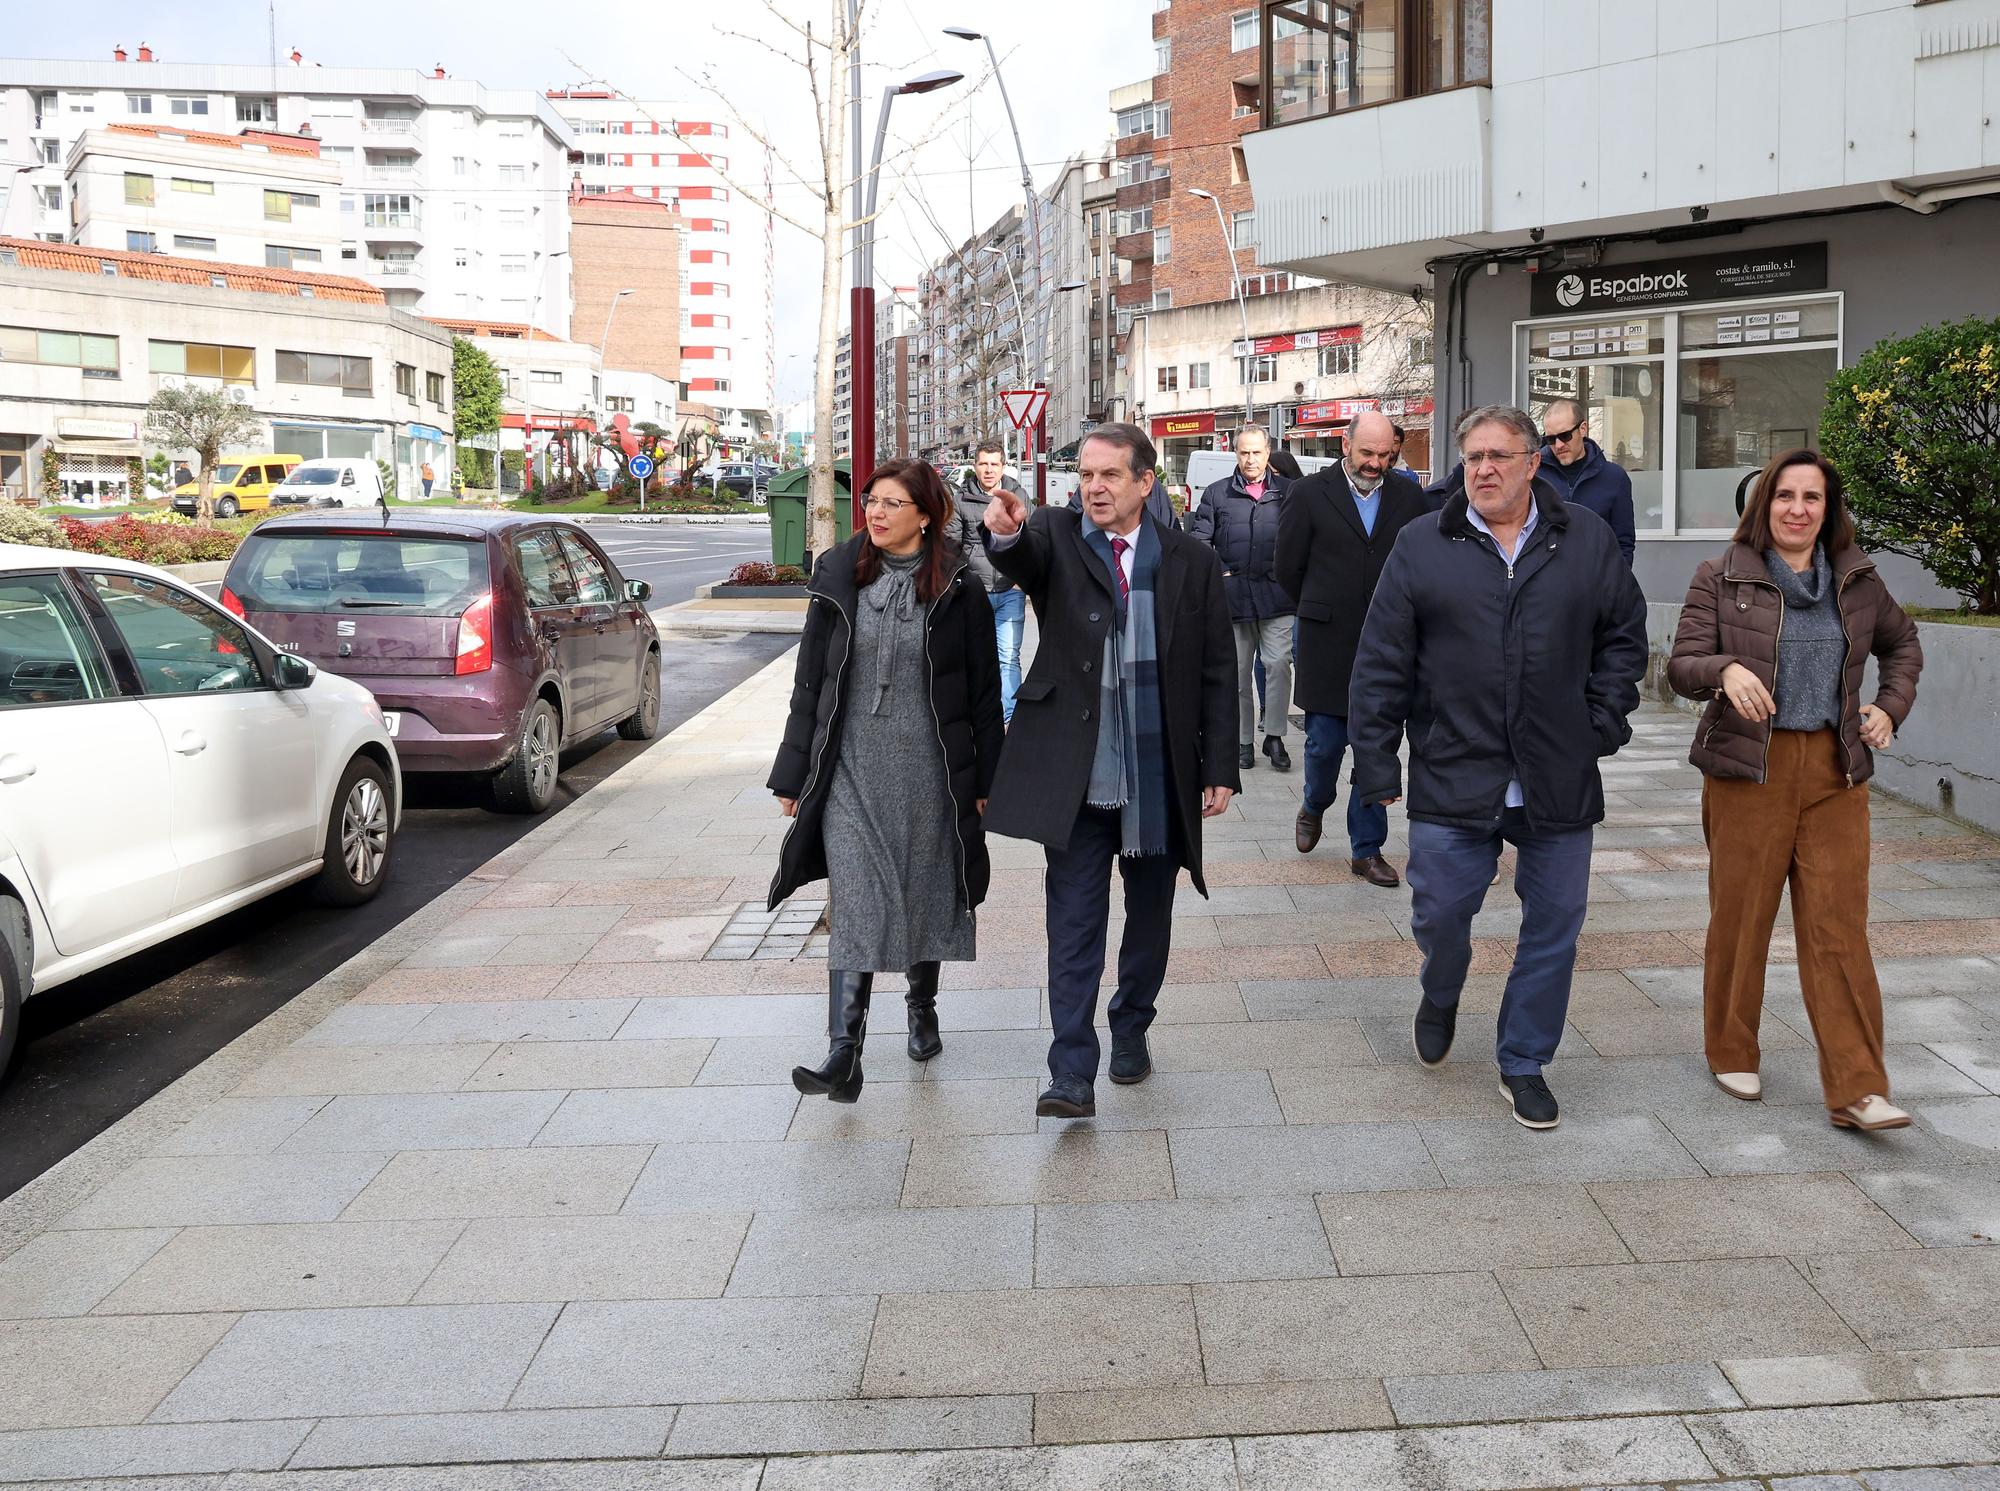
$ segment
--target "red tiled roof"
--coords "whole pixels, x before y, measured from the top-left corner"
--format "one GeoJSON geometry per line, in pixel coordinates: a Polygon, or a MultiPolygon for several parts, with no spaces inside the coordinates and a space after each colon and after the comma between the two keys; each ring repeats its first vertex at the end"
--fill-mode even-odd
{"type": "Polygon", "coordinates": [[[241,149],[250,144],[262,145],[270,154],[287,154],[319,158],[322,144],[317,138],[289,135],[271,131],[244,131],[241,135],[185,129],[169,125],[111,123],[104,127],[110,132],[158,137],[167,136],[179,137],[193,144],[241,149]]]}
{"type": "Polygon", "coordinates": [[[29,239],[0,236],[0,252],[22,267],[101,275],[105,264],[114,264],[118,276],[135,280],[220,288],[294,297],[372,304],[387,304],[385,293],[361,280],[345,276],[176,257],[152,253],[94,248],[29,239]]]}
{"type": "Polygon", "coordinates": [[[426,317],[431,323],[463,336],[481,336],[506,339],[560,342],[561,339],[526,323],[434,317],[426,317]]]}

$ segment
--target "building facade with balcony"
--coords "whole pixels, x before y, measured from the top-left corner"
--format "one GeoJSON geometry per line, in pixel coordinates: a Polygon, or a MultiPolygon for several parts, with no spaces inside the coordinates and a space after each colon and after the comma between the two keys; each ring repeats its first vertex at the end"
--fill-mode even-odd
{"type": "Polygon", "coordinates": [[[52,244],[45,240],[0,238],[0,495],[22,501],[123,502],[136,495],[130,465],[156,449],[144,434],[145,407],[160,388],[185,383],[224,389],[258,415],[266,431],[244,448],[297,455],[372,458],[393,462],[408,483],[424,462],[448,471],[454,442],[451,335],[388,305],[379,290],[350,277],[52,244]]]}
{"type": "MultiPolygon", "coordinates": [[[[1878,341],[1971,313],[1994,313],[1993,243],[2000,238],[2000,12],[1993,0],[1855,0],[1810,4],[1545,0],[1428,0],[1428,4],[1281,4],[1260,11],[1265,127],[1245,140],[1266,258],[1299,272],[1422,292],[1436,300],[1439,424],[1480,403],[1516,402],[1538,415],[1557,397],[1581,400],[1604,453],[1631,473],[1639,534],[1638,577],[1653,600],[1678,600],[1696,563],[1716,551],[1736,524],[1738,491],[1777,452],[1816,443],[1827,378],[1878,341]]],[[[1941,599],[1912,561],[1883,561],[1899,596],[1941,599]]]]}
{"type": "Polygon", "coordinates": [[[527,323],[435,318],[433,323],[451,335],[464,337],[490,357],[502,382],[502,414],[497,446],[502,453],[519,452],[539,473],[537,481],[585,453],[577,437],[595,434],[606,422],[604,369],[600,352],[594,345],[562,339],[527,323]]]}
{"type": "Polygon", "coordinates": [[[326,195],[337,208],[337,251],[321,267],[367,280],[400,310],[525,321],[564,333],[570,317],[568,185],[569,127],[538,93],[494,91],[434,70],[310,67],[295,52],[291,65],[278,67],[127,60],[103,62],[0,59],[0,232],[67,242],[72,228],[65,164],[80,137],[114,123],[161,125],[171,130],[231,133],[249,129],[315,140],[339,181],[326,195]]]}
{"type": "Polygon", "coordinates": [[[584,196],[628,194],[673,205],[680,215],[687,261],[682,292],[684,376],[692,397],[718,408],[724,426],[746,438],[769,433],[775,376],[774,323],[775,245],[772,217],[766,207],[773,189],[771,157],[755,139],[715,117],[714,106],[630,99],[598,84],[548,91],[547,101],[574,129],[578,154],[572,170],[577,191],[584,196]]]}

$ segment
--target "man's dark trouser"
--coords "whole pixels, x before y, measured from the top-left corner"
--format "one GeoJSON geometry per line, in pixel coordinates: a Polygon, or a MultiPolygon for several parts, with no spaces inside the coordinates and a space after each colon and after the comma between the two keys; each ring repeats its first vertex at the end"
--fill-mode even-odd
{"type": "MultiPolygon", "coordinates": [[[[1319,816],[1332,806],[1338,795],[1340,767],[1349,742],[1346,717],[1308,712],[1306,717],[1304,809],[1319,816]]],[[[1350,786],[1346,819],[1352,859],[1364,859],[1380,854],[1387,837],[1387,810],[1381,803],[1362,803],[1350,786]]]]}
{"type": "Polygon", "coordinates": [[[1111,867],[1114,860],[1124,881],[1125,922],[1118,963],[1118,988],[1107,1013],[1114,1038],[1143,1035],[1152,1022],[1171,946],[1171,914],[1179,866],[1176,854],[1122,857],[1119,813],[1084,806],[1065,849],[1047,848],[1045,884],[1050,1008],[1054,1033],[1048,1061],[1052,1076],[1072,1074],[1094,1082],[1101,1055],[1094,1019],[1106,951],[1111,867]]]}
{"type": "Polygon", "coordinates": [[[1496,1057],[1504,1075],[1536,1075],[1555,1055],[1567,1015],[1578,937],[1586,916],[1593,830],[1538,831],[1529,827],[1521,809],[1508,809],[1490,831],[1474,831],[1413,819],[1409,826],[1410,853],[1407,876],[1412,893],[1412,934],[1424,956],[1420,979],[1425,997],[1442,1008],[1457,1005],[1472,957],[1470,926],[1493,879],[1503,840],[1517,848],[1516,888],[1523,908],[1517,950],[1498,1015],[1496,1057]]]}

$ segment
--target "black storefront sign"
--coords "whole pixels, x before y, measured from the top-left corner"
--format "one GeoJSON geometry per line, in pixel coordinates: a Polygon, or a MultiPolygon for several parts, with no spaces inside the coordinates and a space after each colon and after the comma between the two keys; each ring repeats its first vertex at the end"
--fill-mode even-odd
{"type": "Polygon", "coordinates": [[[1531,310],[1537,316],[1595,312],[1817,291],[1827,288],[1827,244],[1821,242],[1615,265],[1543,271],[1531,277],[1531,310]]]}

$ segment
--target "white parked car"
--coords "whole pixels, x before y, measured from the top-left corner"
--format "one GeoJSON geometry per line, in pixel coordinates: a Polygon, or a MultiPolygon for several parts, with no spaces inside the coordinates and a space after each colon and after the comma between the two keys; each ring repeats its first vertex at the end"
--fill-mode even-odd
{"type": "Polygon", "coordinates": [[[384,496],[379,469],[374,461],[348,458],[318,458],[306,461],[291,471],[271,493],[271,507],[377,507],[384,496]]]}
{"type": "Polygon", "coordinates": [[[12,1050],[24,1000],[297,882],[311,880],[321,900],[352,906],[375,896],[389,868],[403,800],[397,758],[380,708],[368,690],[280,650],[220,607],[156,569],[120,559],[0,544],[0,1070],[12,1050]]]}

